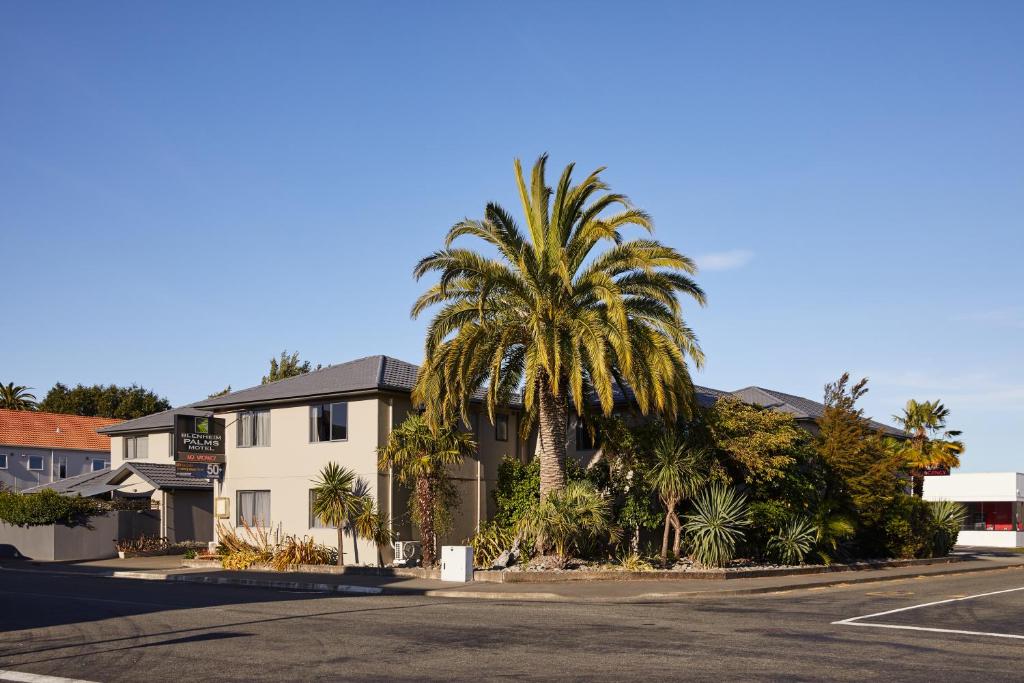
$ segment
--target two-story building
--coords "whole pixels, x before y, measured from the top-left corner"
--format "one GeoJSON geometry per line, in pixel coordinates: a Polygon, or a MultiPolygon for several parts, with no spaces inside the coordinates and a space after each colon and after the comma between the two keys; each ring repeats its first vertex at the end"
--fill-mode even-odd
{"type": "Polygon", "coordinates": [[[110,440],[106,435],[97,433],[97,429],[117,424],[121,420],[43,412],[0,409],[0,485],[19,491],[93,472],[99,472],[110,467],[110,440]]]}

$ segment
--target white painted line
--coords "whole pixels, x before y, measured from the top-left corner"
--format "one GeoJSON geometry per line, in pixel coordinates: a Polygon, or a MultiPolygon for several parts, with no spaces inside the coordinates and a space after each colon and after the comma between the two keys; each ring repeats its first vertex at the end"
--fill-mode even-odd
{"type": "Polygon", "coordinates": [[[24,683],[94,683],[81,679],[75,679],[53,676],[6,670],[0,670],[0,680],[24,683]]]}
{"type": "Polygon", "coordinates": [[[1024,635],[973,631],[967,630],[935,628],[906,625],[877,623],[864,623],[863,620],[929,607],[1020,591],[1024,590],[1024,586],[1019,588],[1008,589],[936,601],[859,616],[833,622],[832,625],[842,625],[918,631],[967,635],[975,635],[1024,640],[1024,635]]]}

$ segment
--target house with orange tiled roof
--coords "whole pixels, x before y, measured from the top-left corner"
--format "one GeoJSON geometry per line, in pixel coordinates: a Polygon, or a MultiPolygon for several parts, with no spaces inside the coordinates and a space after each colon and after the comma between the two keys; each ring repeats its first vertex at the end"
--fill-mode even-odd
{"type": "Polygon", "coordinates": [[[60,414],[35,411],[20,411],[0,409],[0,484],[17,491],[92,472],[97,472],[110,467],[110,437],[96,430],[123,422],[116,419],[60,414]]]}

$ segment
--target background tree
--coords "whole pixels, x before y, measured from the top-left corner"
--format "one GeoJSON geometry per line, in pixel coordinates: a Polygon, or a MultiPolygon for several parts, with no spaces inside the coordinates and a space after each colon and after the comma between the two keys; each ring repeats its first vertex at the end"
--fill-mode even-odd
{"type": "Polygon", "coordinates": [[[665,509],[664,529],[660,559],[663,567],[667,565],[668,548],[670,528],[674,530],[673,555],[679,557],[683,527],[677,512],[678,505],[684,500],[693,496],[707,479],[707,460],[706,453],[692,448],[673,430],[667,430],[654,447],[652,464],[648,476],[665,509]]]}
{"type": "Polygon", "coordinates": [[[833,504],[834,514],[857,522],[855,540],[864,557],[882,557],[888,552],[885,527],[894,510],[898,510],[905,497],[900,456],[887,446],[885,437],[871,428],[857,402],[868,391],[866,377],[851,386],[848,372],[844,373],[837,382],[826,385],[824,400],[825,408],[818,424],[817,448],[829,471],[824,497],[833,504]]]}
{"type": "Polygon", "coordinates": [[[232,388],[230,384],[223,389],[217,392],[211,393],[213,394],[208,395],[208,399],[210,399],[225,395],[231,392],[232,388]]]}
{"type": "Polygon", "coordinates": [[[72,388],[58,382],[49,391],[39,405],[39,409],[50,412],[122,419],[129,420],[170,409],[171,405],[166,399],[151,391],[137,385],[122,387],[115,385],[99,385],[87,386],[79,384],[72,388]]]}
{"type": "Polygon", "coordinates": [[[596,398],[604,415],[611,414],[615,382],[628,384],[642,413],[656,410],[670,416],[687,411],[694,399],[686,356],[700,367],[704,358],[692,330],[683,321],[678,294],[704,305],[704,293],[689,276],[697,271],[692,260],[652,239],[623,240],[619,228],[632,225],[651,231],[653,222],[646,213],[632,206],[625,195],[608,192],[599,168],[574,186],[572,164],[566,166],[554,190],[545,183],[546,154],[534,164],[528,186],[518,159],[513,166],[527,229],[524,235],[508,211],[494,203],[486,205],[483,220],[462,220],[449,230],[444,248],[423,259],[413,271],[417,279],[436,270],[441,279],[420,297],[411,311],[414,318],[435,305],[442,305],[427,329],[426,358],[415,389],[416,399],[438,409],[427,414],[433,425],[450,413],[466,414],[469,398],[486,385],[486,402],[493,422],[496,406],[521,387],[528,418],[523,427],[539,422],[537,451],[541,462],[541,496],[565,486],[566,435],[569,400],[581,407],[596,398]],[[462,236],[476,237],[498,252],[495,259],[470,249],[451,247],[462,236]]]}
{"type": "Polygon", "coordinates": [[[5,384],[0,384],[0,408],[12,410],[37,410],[36,396],[30,392],[31,387],[16,385],[12,382],[5,384]]]}
{"type": "Polygon", "coordinates": [[[790,414],[746,403],[734,398],[722,397],[703,415],[719,462],[732,480],[750,485],[770,484],[785,477],[797,460],[798,452],[810,441],[807,432],[799,427],[790,414]]]}
{"type": "Polygon", "coordinates": [[[270,358],[270,365],[269,374],[262,377],[261,384],[265,384],[279,380],[308,373],[315,369],[318,370],[322,367],[318,364],[316,368],[312,368],[310,361],[301,361],[297,351],[290,354],[285,350],[280,353],[280,358],[270,358]]]}
{"type": "Polygon", "coordinates": [[[435,564],[437,536],[435,525],[435,510],[437,497],[446,477],[447,467],[461,463],[464,458],[474,456],[477,446],[469,434],[447,426],[432,427],[422,415],[414,413],[391,432],[385,445],[378,449],[378,466],[382,472],[392,467],[400,483],[414,487],[423,554],[423,566],[430,567],[435,564]]]}
{"type": "Polygon", "coordinates": [[[356,472],[330,461],[321,471],[318,479],[314,482],[312,512],[322,523],[337,529],[338,559],[338,567],[344,566],[343,540],[345,531],[363,509],[365,495],[360,490],[360,483],[356,472]]]}
{"type": "Polygon", "coordinates": [[[907,402],[901,414],[893,416],[894,420],[903,427],[909,438],[902,446],[902,453],[913,480],[913,494],[919,498],[923,497],[924,472],[929,469],[940,468],[952,469],[960,465],[959,457],[965,450],[964,443],[956,438],[963,432],[945,429],[950,411],[939,400],[918,402],[912,399],[907,402]]]}

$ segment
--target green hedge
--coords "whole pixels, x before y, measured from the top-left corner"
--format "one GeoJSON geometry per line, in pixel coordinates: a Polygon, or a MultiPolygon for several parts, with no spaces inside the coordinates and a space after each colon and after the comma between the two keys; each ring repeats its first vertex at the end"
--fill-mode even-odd
{"type": "Polygon", "coordinates": [[[91,515],[102,512],[100,504],[89,498],[63,496],[52,490],[47,489],[36,493],[22,494],[7,490],[0,491],[0,521],[13,525],[27,527],[55,524],[78,525],[87,523],[91,515]]]}

